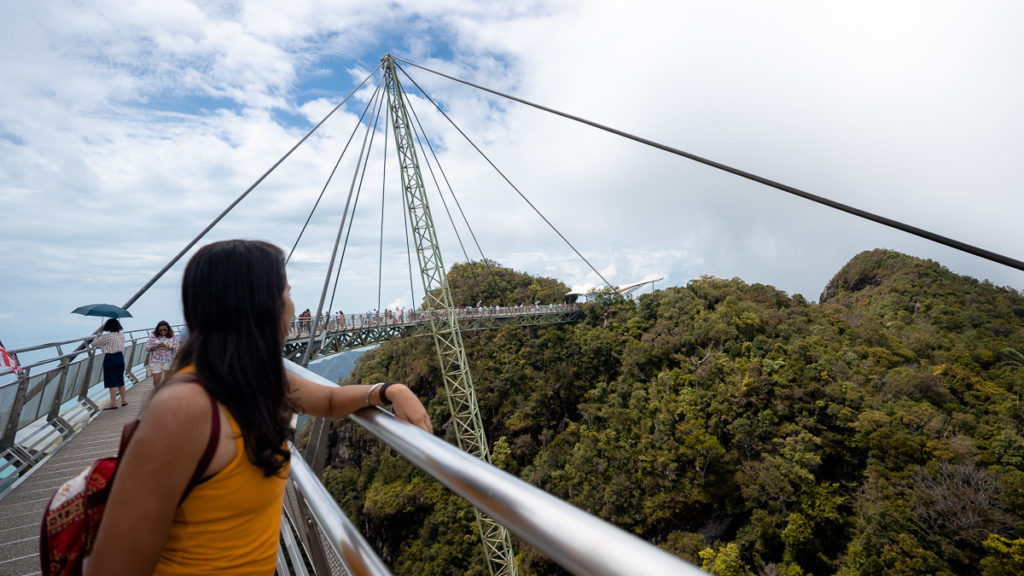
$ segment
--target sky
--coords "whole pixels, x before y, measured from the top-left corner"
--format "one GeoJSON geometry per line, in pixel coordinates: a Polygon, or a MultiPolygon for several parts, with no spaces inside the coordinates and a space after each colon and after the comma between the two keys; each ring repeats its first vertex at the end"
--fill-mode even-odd
{"type": "MultiPolygon", "coordinates": [[[[363,172],[354,169],[364,135],[359,119],[381,77],[379,71],[357,90],[386,54],[1018,260],[1024,259],[1024,170],[1024,73],[1019,60],[1024,51],[1024,4],[1015,1],[701,2],[682,0],[497,2],[315,0],[114,2],[53,0],[5,3],[0,34],[0,338],[9,350],[84,336],[101,322],[70,313],[80,305],[102,302],[123,305],[345,98],[352,97],[197,243],[240,237],[267,240],[289,251],[310,218],[287,268],[297,309],[318,308],[347,200],[359,190],[336,289],[332,273],[323,307],[352,314],[377,307],[411,306],[423,295],[419,277],[410,278],[393,136],[378,127],[363,172]]],[[[445,266],[484,256],[508,267],[580,287],[661,279],[653,287],[681,286],[704,275],[767,284],[815,302],[835,272],[861,251],[884,248],[936,261],[954,272],[1022,291],[1024,273],[791,195],[403,64],[402,69],[429,95],[430,101],[400,72],[414,112],[437,158],[435,175],[448,199],[434,193],[430,203],[445,266]]],[[[160,319],[180,323],[180,278],[188,252],[135,301],[126,329],[152,328],[160,319]]],[[[422,168],[428,190],[435,190],[430,170],[422,168]]]]}

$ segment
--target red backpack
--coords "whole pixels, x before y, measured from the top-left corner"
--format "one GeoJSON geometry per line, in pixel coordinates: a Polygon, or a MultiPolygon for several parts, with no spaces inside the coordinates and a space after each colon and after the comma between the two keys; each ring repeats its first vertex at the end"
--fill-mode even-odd
{"type": "MultiPolygon", "coordinates": [[[[98,530],[115,477],[119,459],[124,453],[140,420],[134,420],[123,427],[118,456],[97,459],[77,475],[60,486],[45,507],[40,535],[40,563],[43,576],[75,576],[83,573],[85,559],[91,554],[98,530]]],[[[212,407],[211,433],[207,446],[184,492],[179,505],[202,479],[216,449],[220,430],[220,420],[216,400],[207,391],[212,407]]]]}

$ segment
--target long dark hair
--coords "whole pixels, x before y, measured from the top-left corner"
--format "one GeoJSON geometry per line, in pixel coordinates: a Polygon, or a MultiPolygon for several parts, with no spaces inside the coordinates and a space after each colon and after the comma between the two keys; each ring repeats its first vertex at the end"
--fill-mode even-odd
{"type": "Polygon", "coordinates": [[[166,338],[171,338],[175,335],[172,328],[167,321],[161,320],[156,326],[153,332],[153,336],[160,336],[159,331],[160,327],[166,327],[167,331],[166,338]]]}
{"type": "Polygon", "coordinates": [[[228,240],[207,245],[197,251],[186,266],[182,284],[183,313],[188,329],[188,337],[175,358],[176,371],[193,363],[201,384],[226,407],[239,425],[245,442],[248,459],[268,476],[278,474],[290,456],[284,444],[291,434],[290,420],[295,407],[286,395],[287,387],[282,358],[281,314],[284,308],[283,294],[286,287],[284,255],[280,248],[262,241],[228,240]]]}
{"type": "Polygon", "coordinates": [[[111,332],[120,332],[123,328],[119,321],[115,318],[109,318],[104,324],[103,330],[111,332]]]}

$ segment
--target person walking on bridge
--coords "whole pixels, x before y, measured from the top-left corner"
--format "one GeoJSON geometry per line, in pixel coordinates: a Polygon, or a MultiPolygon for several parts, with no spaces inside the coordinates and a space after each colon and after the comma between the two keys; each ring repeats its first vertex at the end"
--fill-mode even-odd
{"type": "Polygon", "coordinates": [[[168,322],[160,320],[154,331],[148,338],[145,347],[150,354],[149,365],[152,375],[154,388],[159,387],[164,373],[169,371],[178,346],[178,339],[168,322]]]}
{"type": "Polygon", "coordinates": [[[108,390],[110,397],[110,402],[104,410],[113,410],[118,408],[117,395],[120,394],[121,401],[120,406],[127,406],[124,376],[126,367],[124,357],[125,345],[122,324],[115,318],[110,318],[102,325],[100,333],[93,339],[91,346],[100,348],[104,352],[103,365],[104,387],[108,390]]]}
{"type": "Polygon", "coordinates": [[[289,470],[291,421],[295,412],[340,419],[361,408],[391,403],[396,416],[431,433],[433,424],[415,393],[403,384],[324,386],[284,371],[283,347],[294,308],[285,272],[284,252],[274,245],[259,241],[229,240],[210,244],[197,251],[185,268],[182,284],[183,311],[189,335],[179,350],[172,368],[178,373],[156,390],[121,460],[92,553],[86,566],[86,575],[111,574],[261,574],[269,576],[275,573],[284,489],[289,470]],[[205,449],[212,447],[213,455],[205,471],[197,470],[205,449]],[[182,499],[193,473],[204,478],[182,499]]]}

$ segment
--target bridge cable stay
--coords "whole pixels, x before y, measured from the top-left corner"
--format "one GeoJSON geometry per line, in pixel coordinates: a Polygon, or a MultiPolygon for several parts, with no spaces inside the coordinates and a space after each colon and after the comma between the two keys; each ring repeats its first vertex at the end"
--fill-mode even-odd
{"type": "MultiPolygon", "coordinates": [[[[427,168],[452,227],[463,255],[468,263],[470,259],[455,222],[433,168],[432,164],[436,163],[439,171],[444,175],[441,165],[420,122],[414,106],[411,102],[407,102],[407,107],[411,114],[414,121],[410,126],[420,150],[425,151],[429,150],[430,154],[423,154],[423,161],[427,168]],[[429,161],[432,156],[435,162],[429,161]]],[[[448,190],[468,230],[471,237],[474,241],[482,259],[484,258],[482,250],[476,241],[476,237],[450,184],[448,190]]]]}
{"type": "MultiPolygon", "coordinates": [[[[317,327],[330,284],[331,274],[338,255],[338,249],[345,230],[345,223],[348,216],[348,205],[355,191],[360,172],[358,168],[354,173],[349,189],[348,199],[339,225],[338,231],[327,268],[327,272],[317,308],[316,314],[311,319],[311,326],[309,339],[301,363],[303,367],[307,366],[311,356],[316,335],[317,327]]],[[[363,142],[356,163],[357,167],[363,165],[364,159],[367,155],[369,142],[373,142],[371,138],[373,132],[372,127],[368,122],[363,138],[363,142]]],[[[377,102],[383,102],[382,98],[377,102]]],[[[378,115],[380,104],[378,104],[378,115]]]]}
{"type": "MultiPolygon", "coordinates": [[[[396,66],[420,91],[463,137],[506,182],[520,197],[563,241],[609,288],[614,288],[608,281],[558,229],[525,195],[490,159],[458,126],[444,111],[403,68],[396,64],[396,66]]],[[[408,62],[396,57],[395,61],[408,62]]]]}
{"type": "MultiPolygon", "coordinates": [[[[410,224],[408,212],[404,209],[402,210],[403,218],[403,225],[405,233],[407,261],[410,287],[411,301],[415,307],[415,294],[413,277],[412,250],[410,240],[410,224]]],[[[389,112],[389,119],[390,117],[390,110],[389,112]]]]}
{"type": "MultiPolygon", "coordinates": [[[[335,281],[328,310],[334,310],[334,302],[340,283],[341,272],[355,220],[358,204],[363,187],[363,183],[365,179],[365,174],[369,164],[368,159],[362,163],[360,180],[352,205],[352,216],[349,220],[347,232],[342,247],[341,257],[339,258],[335,281]]],[[[379,120],[381,104],[378,102],[378,110],[374,117],[374,121],[370,143],[371,147],[375,138],[379,120]]],[[[376,92],[371,100],[384,97],[382,92],[376,92]]],[[[385,129],[384,134],[386,143],[387,133],[385,129]]],[[[386,154],[384,155],[385,169],[386,167],[386,154]]],[[[380,286],[380,275],[378,281],[378,286],[380,286]]],[[[361,170],[357,165],[356,170],[361,170]]],[[[386,176],[386,169],[384,173],[386,176]]]]}
{"type": "MultiPolygon", "coordinates": [[[[153,276],[121,306],[126,310],[140,298],[211,230],[244,199],[313,134],[369,80],[381,66],[379,65],[355,87],[280,158],[258,178],[190,241],[163,267],[153,276]]],[[[84,339],[71,353],[66,360],[69,364],[76,356],[80,352],[88,348],[88,339],[84,339]]],[[[102,329],[97,329],[93,334],[99,333],[102,329]]]]}
{"type": "MultiPolygon", "coordinates": [[[[410,237],[410,226],[409,215],[407,211],[403,206],[401,210],[406,247],[407,266],[410,294],[410,301],[415,309],[416,303],[415,290],[413,276],[412,249],[410,237]]],[[[388,130],[385,128],[384,132],[384,143],[383,148],[385,152],[383,155],[383,171],[386,176],[388,137],[388,130]]],[[[385,127],[390,126],[391,124],[391,112],[390,107],[386,107],[385,127]]]]}
{"type": "Polygon", "coordinates": [[[395,56],[395,60],[448,79],[556,115],[647,145],[788,193],[919,237],[1013,268],[1024,271],[1024,262],[1016,259],[907,224],[860,209],[745,171],[632,134],[495,90],[428,68],[395,56]]]}
{"type": "MultiPolygon", "coordinates": [[[[409,109],[415,122],[414,129],[417,141],[421,150],[429,150],[429,157],[425,153],[424,158],[438,194],[447,213],[460,247],[467,262],[471,262],[448,206],[443,192],[431,165],[429,158],[433,158],[451,196],[479,254],[488,279],[493,281],[494,275],[490,263],[480,245],[476,235],[448,178],[414,107],[409,103],[409,109]],[[421,133],[423,141],[419,140],[421,133]],[[426,141],[426,147],[422,144],[426,141]]],[[[437,107],[430,99],[428,95],[422,94],[433,104],[437,107]]],[[[503,297],[502,304],[509,304],[503,297]]]]}
{"type": "Polygon", "coordinates": [[[279,159],[242,193],[158,272],[121,307],[127,309],[140,297],[193,247],[237,205],[245,198],[314,133],[366,83],[376,72],[379,66],[372,73],[365,78],[340,102],[333,108],[312,128],[301,138],[279,159]]]}
{"type": "MultiPolygon", "coordinates": [[[[387,53],[382,59],[389,108],[396,150],[399,159],[403,194],[409,215],[425,295],[424,304],[433,334],[457,443],[461,449],[489,463],[490,455],[453,301],[440,251],[423,180],[418,164],[417,153],[403,93],[392,56],[387,53]]],[[[516,576],[518,572],[508,530],[474,506],[478,528],[483,544],[489,572],[498,576],[516,576]]]]}
{"type": "MultiPolygon", "coordinates": [[[[436,164],[448,191],[451,196],[468,231],[481,257],[480,261],[484,266],[488,279],[494,278],[490,263],[483,251],[458,198],[453,189],[450,182],[430,141],[414,108],[410,103],[409,108],[418,127],[417,138],[417,142],[419,142],[420,149],[429,150],[430,154],[436,164]],[[423,134],[423,139],[426,143],[426,148],[420,140],[420,134],[423,134]]],[[[429,157],[424,157],[427,161],[427,165],[446,210],[448,210],[447,203],[445,203],[443,194],[440,186],[429,162],[429,157]]],[[[425,93],[422,95],[437,108],[437,104],[425,93]]],[[[471,261],[464,247],[462,247],[464,256],[468,262],[471,261]]],[[[415,85],[415,81],[403,70],[403,74],[415,85]]],[[[452,222],[453,227],[458,238],[461,246],[463,245],[453,222],[452,222]]],[[[452,220],[450,212],[449,213],[449,220],[452,220]]],[[[417,84],[417,88],[421,89],[417,84]]]]}
{"type": "MultiPolygon", "coordinates": [[[[348,220],[348,230],[343,247],[341,256],[338,260],[338,271],[335,277],[335,284],[328,309],[333,309],[334,298],[337,291],[339,279],[346,248],[352,225],[355,220],[356,207],[358,202],[358,191],[353,203],[351,193],[346,202],[345,213],[347,213],[350,204],[352,208],[352,217],[346,218],[343,213],[343,221],[348,220]]],[[[356,132],[362,124],[362,120],[364,119],[374,100],[373,96],[368,101],[359,120],[354,126],[353,132],[350,134],[349,138],[324,187],[317,201],[318,205],[335,173],[356,132]]],[[[380,93],[381,85],[379,82],[374,92],[375,95],[380,93]]],[[[307,219],[307,225],[312,215],[312,211],[310,215],[307,219]]],[[[327,277],[330,278],[330,269],[328,269],[327,277]]],[[[299,239],[296,239],[296,246],[297,246],[299,239]]],[[[312,210],[316,211],[316,205],[312,210]]],[[[311,320],[311,330],[312,328],[312,318],[311,320]]],[[[358,165],[356,168],[358,172],[358,165]]]]}
{"type": "MultiPolygon", "coordinates": [[[[381,208],[379,238],[378,281],[378,296],[377,307],[378,313],[381,308],[382,281],[383,275],[383,245],[385,214],[385,200],[386,184],[382,184],[381,197],[381,208]]],[[[378,122],[382,112],[386,113],[386,107],[383,106],[384,100],[383,93],[381,93],[378,103],[378,112],[375,117],[370,143],[371,148],[376,137],[378,122]]],[[[362,187],[369,161],[368,157],[363,163],[362,170],[357,197],[361,196],[362,187]]],[[[386,149],[382,149],[383,156],[386,160],[386,149]]],[[[384,133],[386,136],[386,127],[384,133]]]]}
{"type": "MultiPolygon", "coordinates": [[[[339,155],[318,196],[295,240],[285,260],[286,264],[289,262],[304,234],[312,218],[324,196],[328,187],[332,181],[340,164],[344,157],[370,107],[372,99],[367,101],[367,105],[365,105],[358,121],[355,125],[339,155]]],[[[380,89],[380,83],[378,83],[374,93],[375,95],[380,89]]]]}
{"type": "Polygon", "coordinates": [[[379,312],[382,308],[383,261],[384,241],[385,211],[386,203],[386,183],[382,183],[380,201],[380,218],[378,238],[378,273],[377,306],[376,310],[379,312]]]}
{"type": "MultiPolygon", "coordinates": [[[[311,318],[309,329],[310,333],[302,357],[302,366],[306,367],[312,355],[326,293],[331,279],[334,260],[342,234],[345,232],[345,240],[342,246],[342,254],[338,261],[338,269],[335,278],[335,293],[338,287],[344,255],[347,249],[348,240],[355,217],[356,208],[361,191],[366,169],[368,165],[369,149],[372,145],[383,101],[383,97],[377,98],[383,83],[379,83],[373,97],[368,100],[367,109],[376,101],[373,124],[367,123],[359,156],[353,172],[353,176],[332,254],[331,260],[327,267],[323,291],[316,312],[311,318]],[[352,217],[348,218],[350,204],[352,208],[352,217]],[[356,187],[357,177],[359,182],[356,187]]],[[[322,474],[326,456],[328,423],[326,419],[318,418],[313,420],[308,440],[303,456],[310,467],[318,475],[322,474]]],[[[332,291],[331,299],[332,307],[335,294],[332,291]]],[[[362,118],[355,126],[362,126],[362,118]]],[[[327,333],[325,325],[324,337],[326,341],[327,333]]]]}

